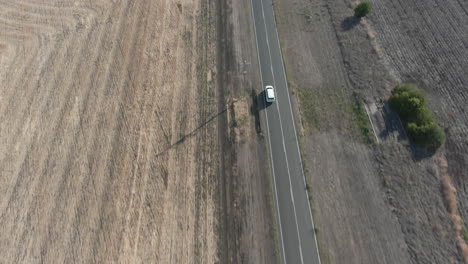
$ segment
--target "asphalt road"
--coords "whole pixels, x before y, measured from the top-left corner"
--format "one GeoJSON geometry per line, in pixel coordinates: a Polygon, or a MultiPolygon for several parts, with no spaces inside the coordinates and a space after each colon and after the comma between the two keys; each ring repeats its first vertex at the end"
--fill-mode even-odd
{"type": "MultiPolygon", "coordinates": [[[[288,88],[276,26],[274,12],[271,0],[251,0],[255,27],[257,47],[263,87],[270,85],[275,86],[276,102],[270,105],[264,105],[264,111],[267,125],[269,148],[273,173],[280,227],[282,256],[284,263],[306,263],[319,264],[320,260],[310,206],[308,200],[300,152],[295,127],[288,88]]],[[[263,103],[264,99],[259,95],[259,100],[263,103]]]]}

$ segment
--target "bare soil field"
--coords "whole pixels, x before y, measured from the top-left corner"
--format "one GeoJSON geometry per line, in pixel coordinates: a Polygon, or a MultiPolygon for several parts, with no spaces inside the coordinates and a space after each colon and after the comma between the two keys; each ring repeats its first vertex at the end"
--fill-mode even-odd
{"type": "Polygon", "coordinates": [[[275,7],[290,87],[293,91],[296,110],[301,118],[295,121],[302,125],[301,139],[305,170],[311,189],[311,201],[318,228],[319,245],[323,263],[466,263],[468,259],[463,233],[468,215],[467,173],[468,169],[468,116],[466,112],[468,40],[468,2],[462,1],[373,1],[374,9],[369,17],[359,20],[352,17],[356,1],[302,0],[275,0],[275,7]],[[447,133],[447,143],[436,153],[428,153],[410,144],[399,119],[385,104],[392,88],[400,82],[414,82],[428,92],[430,105],[447,133]],[[375,130],[374,144],[366,144],[356,121],[357,112],[351,107],[356,101],[364,104],[375,130]]]}
{"type": "Polygon", "coordinates": [[[0,255],[3,263],[273,263],[277,257],[269,178],[262,158],[263,144],[255,129],[255,118],[250,113],[251,102],[248,96],[258,80],[257,66],[245,60],[255,57],[249,21],[251,15],[248,4],[203,0],[150,0],[46,1],[40,0],[16,1],[0,1],[0,255]],[[246,46],[250,51],[239,53],[246,46]]]}

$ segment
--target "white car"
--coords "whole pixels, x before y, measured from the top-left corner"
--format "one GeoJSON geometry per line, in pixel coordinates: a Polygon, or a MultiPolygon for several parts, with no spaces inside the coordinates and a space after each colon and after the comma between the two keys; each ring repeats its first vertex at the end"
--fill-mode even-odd
{"type": "Polygon", "coordinates": [[[273,86],[266,86],[265,90],[265,94],[266,102],[271,103],[273,103],[275,100],[275,94],[273,86]]]}

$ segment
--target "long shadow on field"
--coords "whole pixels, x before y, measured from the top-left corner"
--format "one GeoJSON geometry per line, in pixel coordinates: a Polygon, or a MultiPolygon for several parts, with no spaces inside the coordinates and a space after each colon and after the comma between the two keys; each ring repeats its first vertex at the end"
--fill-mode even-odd
{"type": "Polygon", "coordinates": [[[227,110],[227,108],[226,108],[209,118],[205,121],[203,122],[196,128],[189,133],[184,135],[178,140],[167,147],[162,151],[155,156],[158,157],[165,154],[168,151],[174,147],[182,143],[187,139],[193,136],[201,129],[207,125],[212,121],[219,117],[220,115],[224,114],[227,110]]]}
{"type": "Polygon", "coordinates": [[[345,31],[347,31],[353,28],[360,23],[361,19],[354,16],[350,16],[350,17],[345,18],[341,24],[341,29],[345,31]]]}

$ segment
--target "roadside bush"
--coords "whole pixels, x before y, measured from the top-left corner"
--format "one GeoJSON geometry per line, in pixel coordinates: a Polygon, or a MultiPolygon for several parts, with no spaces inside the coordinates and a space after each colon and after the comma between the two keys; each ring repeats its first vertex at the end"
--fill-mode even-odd
{"type": "Polygon", "coordinates": [[[445,136],[444,132],[440,126],[435,123],[430,123],[422,125],[419,125],[415,123],[407,123],[407,129],[408,133],[413,139],[417,144],[422,145],[429,149],[434,150],[441,146],[445,140],[445,136]]]}
{"type": "Polygon", "coordinates": [[[392,95],[389,100],[390,106],[398,113],[405,123],[408,134],[415,143],[424,147],[430,150],[435,150],[443,144],[445,140],[445,134],[442,128],[438,124],[435,117],[429,109],[427,103],[426,95],[423,91],[419,89],[413,84],[400,84],[392,91],[392,95]]]}
{"type": "Polygon", "coordinates": [[[357,6],[354,10],[354,16],[360,18],[364,17],[365,16],[371,12],[372,6],[371,2],[367,1],[366,1],[357,5],[357,6]]]}
{"type": "Polygon", "coordinates": [[[410,121],[414,121],[418,119],[417,115],[421,113],[420,109],[424,111],[423,107],[426,103],[426,97],[423,91],[419,89],[413,84],[400,84],[392,91],[392,95],[390,99],[390,103],[397,113],[398,112],[403,119],[410,121]]]}

